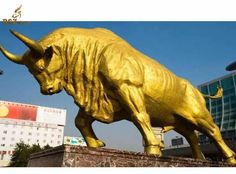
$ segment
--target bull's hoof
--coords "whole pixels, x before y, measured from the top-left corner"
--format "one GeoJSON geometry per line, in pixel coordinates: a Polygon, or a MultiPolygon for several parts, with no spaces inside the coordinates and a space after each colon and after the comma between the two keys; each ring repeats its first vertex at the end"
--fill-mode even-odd
{"type": "Polygon", "coordinates": [[[145,152],[150,155],[155,155],[159,157],[162,155],[161,148],[159,146],[155,146],[151,145],[150,146],[146,146],[145,148],[145,152]]]}
{"type": "Polygon", "coordinates": [[[88,147],[99,148],[100,147],[104,147],[105,145],[105,143],[103,141],[99,140],[92,139],[88,142],[87,143],[88,147]]]}
{"type": "Polygon", "coordinates": [[[227,158],[226,162],[230,164],[232,164],[236,165],[236,161],[235,156],[230,156],[232,157],[227,158]]]}
{"type": "Polygon", "coordinates": [[[103,141],[99,140],[97,140],[97,143],[99,147],[105,147],[106,145],[103,141]]]}

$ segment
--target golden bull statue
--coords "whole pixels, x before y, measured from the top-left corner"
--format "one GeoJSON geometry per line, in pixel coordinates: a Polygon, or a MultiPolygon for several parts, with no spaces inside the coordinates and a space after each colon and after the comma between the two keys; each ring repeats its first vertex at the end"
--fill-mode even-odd
{"type": "Polygon", "coordinates": [[[10,60],[18,64],[25,65],[40,85],[42,94],[49,95],[57,93],[64,89],[67,93],[73,97],[75,102],[80,109],[74,123],[85,139],[88,147],[102,147],[106,145],[97,138],[92,128],[92,123],[96,120],[106,123],[110,123],[124,119],[133,122],[142,135],[145,142],[145,149],[146,153],[160,156],[163,145],[155,136],[151,127],[162,127],[166,130],[173,129],[184,136],[190,144],[194,158],[205,159],[199,146],[198,137],[195,130],[202,132],[212,139],[229,164],[230,163],[236,163],[235,154],[224,142],[218,127],[213,121],[212,117],[207,109],[203,95],[185,79],[178,77],[158,62],[139,52],[121,38],[109,30],[100,28],[91,29],[73,28],[62,28],[56,30],[44,37],[39,41],[35,41],[15,31],[10,31],[30,49],[21,56],[15,55],[0,47],[1,52],[10,60]]]}

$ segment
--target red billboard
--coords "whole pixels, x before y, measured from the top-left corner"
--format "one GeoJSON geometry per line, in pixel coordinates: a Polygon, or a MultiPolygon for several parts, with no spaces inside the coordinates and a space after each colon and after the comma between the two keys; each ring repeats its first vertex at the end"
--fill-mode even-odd
{"type": "Polygon", "coordinates": [[[0,101],[0,118],[5,118],[16,119],[27,120],[36,121],[37,111],[37,106],[21,104],[19,103],[6,102],[0,101]]]}

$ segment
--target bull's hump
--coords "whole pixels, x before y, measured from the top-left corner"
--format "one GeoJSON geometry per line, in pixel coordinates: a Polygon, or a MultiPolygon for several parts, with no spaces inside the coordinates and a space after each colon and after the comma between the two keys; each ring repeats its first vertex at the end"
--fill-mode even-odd
{"type": "Polygon", "coordinates": [[[120,37],[116,35],[116,34],[109,30],[104,28],[75,28],[69,27],[65,28],[61,28],[57,29],[50,33],[53,34],[62,34],[70,36],[71,35],[76,35],[91,36],[89,37],[93,36],[97,36],[95,37],[102,36],[108,38],[118,38],[120,37]]]}

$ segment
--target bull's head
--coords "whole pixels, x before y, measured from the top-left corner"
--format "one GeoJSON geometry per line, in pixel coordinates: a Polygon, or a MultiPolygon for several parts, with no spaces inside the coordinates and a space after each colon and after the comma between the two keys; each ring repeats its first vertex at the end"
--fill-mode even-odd
{"type": "Polygon", "coordinates": [[[12,34],[18,38],[20,40],[28,47],[29,47],[29,50],[24,53],[23,56],[19,56],[12,54],[6,50],[2,47],[0,47],[0,51],[10,60],[18,64],[22,64],[26,66],[30,72],[36,79],[39,83],[40,85],[41,93],[46,95],[60,92],[63,88],[64,84],[63,71],[63,63],[61,58],[57,58],[59,57],[54,53],[54,49],[52,45],[43,46],[43,45],[17,32],[13,31],[10,30],[12,34]]]}

